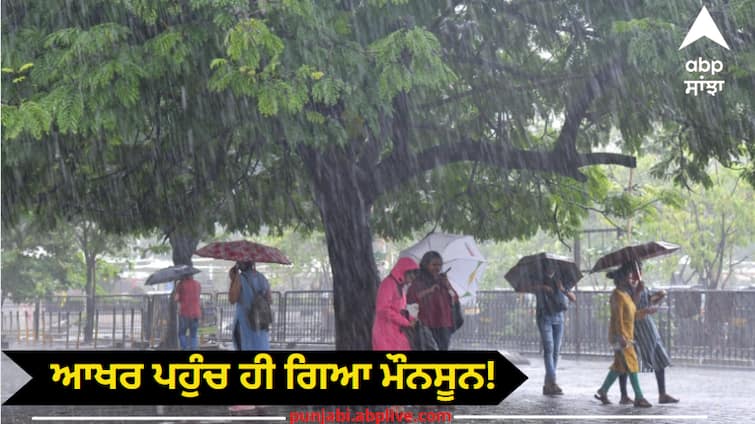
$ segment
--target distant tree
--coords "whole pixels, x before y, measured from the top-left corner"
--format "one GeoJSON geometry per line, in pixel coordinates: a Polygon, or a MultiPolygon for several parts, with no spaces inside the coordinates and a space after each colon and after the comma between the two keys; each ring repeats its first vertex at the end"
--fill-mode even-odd
{"type": "Polygon", "coordinates": [[[71,232],[60,229],[52,231],[46,229],[31,215],[26,215],[13,227],[4,227],[2,231],[2,300],[11,299],[15,302],[23,302],[41,296],[51,295],[57,291],[73,288],[83,288],[86,280],[84,261],[73,241],[71,232]]]}
{"type": "Polygon", "coordinates": [[[689,189],[682,192],[682,201],[678,208],[665,207],[658,214],[658,219],[643,226],[645,232],[658,234],[670,241],[680,244],[683,248],[682,254],[688,256],[688,263],[677,269],[680,278],[687,283],[698,283],[708,289],[724,289],[740,264],[750,258],[744,254],[737,255],[738,250],[748,247],[755,239],[755,190],[736,172],[718,165],[712,165],[708,173],[712,183],[708,189],[701,184],[691,185],[689,189]]]}
{"type": "Polygon", "coordinates": [[[123,245],[122,239],[104,233],[92,222],[80,222],[76,224],[41,222],[36,216],[27,215],[24,219],[17,221],[17,225],[3,229],[3,300],[9,296],[16,302],[55,294],[55,292],[72,288],[84,288],[86,295],[86,321],[84,329],[84,341],[90,341],[93,333],[95,302],[97,293],[98,269],[101,275],[100,280],[113,278],[118,270],[103,260],[102,255],[116,253],[123,245]]]}

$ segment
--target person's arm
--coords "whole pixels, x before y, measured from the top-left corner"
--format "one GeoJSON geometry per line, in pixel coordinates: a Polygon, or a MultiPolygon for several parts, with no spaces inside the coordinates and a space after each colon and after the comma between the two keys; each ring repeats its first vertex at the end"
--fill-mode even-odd
{"type": "Polygon", "coordinates": [[[656,306],[649,306],[649,307],[641,309],[636,312],[635,320],[639,320],[644,318],[649,315],[656,313],[658,309],[656,306]]]}
{"type": "Polygon", "coordinates": [[[424,290],[419,288],[420,284],[425,285],[424,281],[420,283],[418,279],[409,287],[409,292],[406,293],[406,303],[416,303],[430,295],[433,291],[438,290],[438,285],[434,284],[424,290]]]}
{"type": "Polygon", "coordinates": [[[379,286],[376,303],[376,314],[379,318],[389,322],[392,322],[403,327],[407,327],[412,324],[411,320],[402,315],[398,305],[401,299],[395,284],[391,281],[385,281],[379,286]]]}
{"type": "MultiPolygon", "coordinates": [[[[416,295],[417,300],[421,300],[432,294],[434,291],[439,289],[439,285],[435,284],[432,284],[429,288],[422,290],[416,290],[416,292],[415,297],[416,295]]],[[[409,302],[409,297],[407,297],[407,302],[410,303],[416,303],[414,302],[409,302]]]]}
{"type": "Polygon", "coordinates": [[[241,286],[240,277],[236,269],[236,267],[232,267],[229,272],[230,284],[228,298],[230,304],[235,304],[239,301],[241,293],[241,286]]]}
{"type": "Polygon", "coordinates": [[[533,290],[537,292],[544,292],[548,294],[552,294],[554,291],[552,287],[546,284],[538,284],[532,286],[533,290]]]}
{"type": "Polygon", "coordinates": [[[651,305],[655,305],[661,303],[666,296],[666,291],[664,290],[660,290],[653,293],[649,297],[649,301],[651,305]]]}
{"type": "Polygon", "coordinates": [[[440,285],[448,292],[452,302],[455,303],[459,301],[458,294],[449,281],[446,274],[440,274],[440,285]]]}
{"type": "Polygon", "coordinates": [[[557,282],[558,289],[572,302],[576,302],[576,295],[572,292],[565,289],[562,282],[559,279],[557,282]]]}

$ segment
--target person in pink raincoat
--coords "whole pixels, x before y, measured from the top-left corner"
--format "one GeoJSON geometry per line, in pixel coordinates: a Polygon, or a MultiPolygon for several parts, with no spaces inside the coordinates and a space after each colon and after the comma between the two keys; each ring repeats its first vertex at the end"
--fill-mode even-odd
{"type": "Polygon", "coordinates": [[[411,350],[411,346],[405,334],[401,331],[401,327],[409,327],[413,325],[414,318],[405,316],[402,312],[406,307],[406,299],[403,287],[407,282],[404,277],[406,271],[419,269],[416,263],[412,258],[400,258],[395,265],[388,276],[381,283],[377,293],[375,318],[372,330],[372,344],[373,350],[411,350]]]}

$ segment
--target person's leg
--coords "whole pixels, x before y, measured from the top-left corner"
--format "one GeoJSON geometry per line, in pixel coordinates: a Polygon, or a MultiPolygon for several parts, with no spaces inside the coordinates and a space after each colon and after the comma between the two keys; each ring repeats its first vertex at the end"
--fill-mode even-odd
{"type": "Polygon", "coordinates": [[[449,349],[450,341],[450,329],[446,328],[430,328],[432,334],[440,351],[446,351],[449,349]]]}
{"type": "Polygon", "coordinates": [[[550,321],[547,317],[542,317],[537,320],[538,328],[540,333],[544,359],[545,373],[545,379],[544,383],[547,387],[555,382],[555,366],[553,361],[554,341],[553,327],[550,321]]]}
{"type": "Polygon", "coordinates": [[[639,407],[648,407],[653,406],[644,398],[639,382],[638,373],[634,372],[629,374],[629,379],[633,388],[634,394],[635,392],[635,397],[634,406],[639,407]]]}
{"type": "Polygon", "coordinates": [[[188,341],[186,336],[186,332],[188,328],[188,321],[190,320],[182,316],[179,316],[179,337],[180,347],[183,351],[188,349],[188,341]]]}
{"type": "Polygon", "coordinates": [[[439,350],[444,351],[448,351],[450,347],[451,329],[449,328],[439,328],[437,333],[439,338],[437,339],[439,350]]]}
{"type": "Polygon", "coordinates": [[[679,402],[679,399],[675,398],[670,395],[666,393],[665,374],[665,368],[655,369],[655,373],[658,386],[659,396],[659,403],[675,403],[679,402]]]}
{"type": "Polygon", "coordinates": [[[560,354],[560,349],[563,337],[564,327],[563,319],[558,321],[552,324],[553,342],[553,351],[552,355],[553,369],[553,387],[556,394],[562,394],[563,392],[556,382],[557,380],[557,366],[560,354]]]}
{"type": "Polygon", "coordinates": [[[625,374],[621,374],[619,377],[619,384],[621,393],[621,397],[620,404],[632,404],[633,400],[628,396],[627,387],[628,376],[625,374]]]}
{"type": "Polygon", "coordinates": [[[654,371],[655,373],[658,389],[659,394],[662,395],[666,393],[665,384],[665,373],[663,368],[659,368],[654,371]]]}
{"type": "Polygon", "coordinates": [[[192,350],[198,350],[199,346],[198,332],[199,320],[198,318],[194,318],[189,321],[189,336],[190,344],[189,348],[192,350]]]}
{"type": "Polygon", "coordinates": [[[595,398],[599,400],[604,404],[609,404],[611,403],[607,396],[608,391],[612,385],[620,375],[616,371],[610,370],[604,381],[602,385],[598,390],[595,398]]]}

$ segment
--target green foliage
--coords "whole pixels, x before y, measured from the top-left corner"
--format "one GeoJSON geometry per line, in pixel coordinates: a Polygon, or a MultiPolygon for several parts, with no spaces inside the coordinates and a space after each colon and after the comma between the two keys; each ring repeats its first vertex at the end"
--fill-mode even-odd
{"type": "MultiPolygon", "coordinates": [[[[2,256],[3,298],[10,298],[15,302],[20,302],[39,296],[48,296],[70,288],[84,288],[87,282],[86,264],[80,240],[77,236],[77,229],[67,225],[61,225],[51,229],[49,225],[41,223],[38,216],[29,214],[13,228],[3,228],[2,256]]],[[[105,281],[113,276],[115,269],[109,264],[100,259],[97,263],[99,281],[105,281]]],[[[90,244],[89,247],[98,249],[97,254],[111,250],[116,244],[111,241],[111,245],[103,247],[90,244]]]]}
{"type": "Polygon", "coordinates": [[[399,30],[372,44],[369,48],[374,57],[378,75],[380,96],[384,99],[391,99],[401,92],[409,92],[416,86],[438,89],[453,82],[455,78],[452,70],[443,62],[440,52],[440,45],[436,37],[431,33],[422,29],[415,28],[410,30],[399,30]]]}
{"type": "Polygon", "coordinates": [[[752,207],[755,197],[755,193],[751,187],[739,178],[735,172],[717,165],[712,167],[713,184],[708,189],[701,185],[696,185],[685,191],[676,193],[673,202],[676,207],[667,207],[657,213],[657,217],[643,226],[643,231],[650,234],[657,234],[665,239],[683,245],[683,254],[688,256],[688,266],[678,267],[681,279],[700,284],[708,288],[725,288],[732,278],[742,260],[746,257],[745,253],[755,239],[755,213],[752,207]]]}

